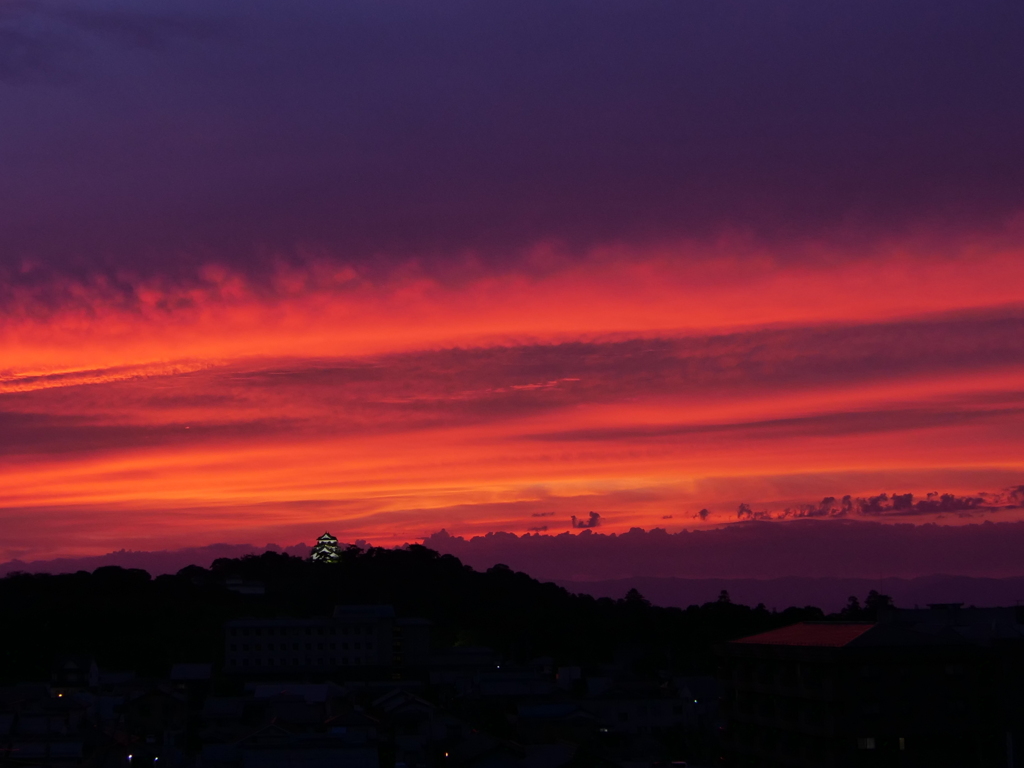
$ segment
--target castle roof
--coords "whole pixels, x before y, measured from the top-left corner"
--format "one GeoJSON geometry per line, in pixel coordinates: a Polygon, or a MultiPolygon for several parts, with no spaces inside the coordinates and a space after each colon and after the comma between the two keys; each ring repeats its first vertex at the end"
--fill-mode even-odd
{"type": "Polygon", "coordinates": [[[862,622],[802,622],[790,626],[739,639],[731,642],[739,644],[800,646],[842,647],[847,645],[876,626],[874,623],[862,622]]]}

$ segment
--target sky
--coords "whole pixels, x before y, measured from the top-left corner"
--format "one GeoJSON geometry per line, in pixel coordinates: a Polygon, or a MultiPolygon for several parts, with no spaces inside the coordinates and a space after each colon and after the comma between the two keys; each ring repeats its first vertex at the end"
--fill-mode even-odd
{"type": "MultiPolygon", "coordinates": [[[[882,3],[499,0],[476,2],[142,0],[0,0],[0,560],[90,556],[121,549],[166,550],[252,542],[292,547],[323,532],[382,545],[499,533],[556,537],[652,531],[709,533],[764,523],[784,532],[813,517],[838,541],[858,530],[901,531],[1024,521],[1024,66],[1024,6],[1015,1],[882,3]]],[[[992,540],[977,533],[973,553],[982,564],[992,540]]]]}

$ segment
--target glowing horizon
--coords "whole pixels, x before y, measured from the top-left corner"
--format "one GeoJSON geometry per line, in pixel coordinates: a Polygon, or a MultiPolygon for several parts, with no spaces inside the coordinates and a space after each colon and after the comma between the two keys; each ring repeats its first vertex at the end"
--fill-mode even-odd
{"type": "MultiPolygon", "coordinates": [[[[430,285],[439,294],[398,315],[404,292],[391,286],[382,299],[367,287],[353,309],[318,286],[263,298],[239,287],[230,299],[205,297],[183,311],[185,322],[176,328],[174,311],[93,306],[97,319],[67,331],[61,322],[23,322],[7,350],[18,349],[19,339],[48,335],[56,344],[36,347],[20,367],[9,350],[0,388],[7,403],[5,418],[22,445],[8,445],[0,501],[11,540],[6,557],[42,554],[29,531],[43,518],[48,528],[92,527],[73,554],[94,554],[123,542],[193,545],[261,535],[289,546],[324,524],[346,538],[393,544],[420,539],[444,527],[455,534],[570,530],[570,516],[600,512],[603,529],[700,527],[736,521],[739,503],[775,512],[835,495],[869,496],[882,492],[996,493],[1019,483],[1024,465],[1015,435],[1024,367],[1019,362],[1024,313],[997,293],[986,307],[928,297],[887,317],[871,305],[857,319],[848,305],[820,305],[812,322],[785,308],[773,317],[768,305],[730,328],[721,313],[690,313],[684,284],[622,296],[610,314],[590,318],[572,302],[612,293],[613,278],[633,268],[647,281],[654,267],[616,262],[586,266],[575,260],[564,272],[530,278],[533,289],[492,302],[486,289],[463,284],[469,300],[453,308],[445,285],[430,285]],[[529,315],[517,344],[509,317],[567,291],[570,284],[580,292],[569,300],[567,323],[529,315]],[[395,315],[389,336],[372,320],[356,333],[337,319],[368,307],[395,315]],[[109,366],[76,371],[62,342],[97,360],[107,351],[109,366]],[[111,346],[109,333],[133,324],[132,344],[111,346]],[[435,318],[435,327],[401,328],[421,317],[435,318]],[[288,320],[284,332],[266,321],[272,311],[288,320]],[[691,324],[665,328],[674,311],[691,324]],[[462,346],[446,346],[460,326],[462,346]],[[175,359],[193,338],[193,354],[175,359]],[[630,296],[643,304],[630,317],[630,296]]],[[[749,289],[743,280],[696,290],[693,304],[733,306],[749,289]]],[[[805,265],[766,278],[817,291],[805,265]]],[[[998,254],[988,274],[1004,269],[1003,285],[1014,286],[1021,263],[998,254]]],[[[878,261],[848,262],[844,274],[868,273],[877,275],[878,261]]],[[[977,260],[942,265],[965,273],[977,271],[977,260]]],[[[915,273],[912,267],[887,261],[890,272],[915,273]]]]}

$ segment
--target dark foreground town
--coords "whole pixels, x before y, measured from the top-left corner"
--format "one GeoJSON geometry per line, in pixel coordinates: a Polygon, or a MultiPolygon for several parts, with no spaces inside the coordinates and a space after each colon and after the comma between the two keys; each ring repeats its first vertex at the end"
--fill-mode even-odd
{"type": "Polygon", "coordinates": [[[344,548],[325,535],[308,561],[271,552],[153,578],[141,571],[107,568],[58,576],[14,574],[0,581],[0,766],[201,766],[205,768],[359,768],[396,767],[525,768],[696,766],[1024,766],[1024,615],[1019,608],[977,609],[952,604],[900,611],[880,594],[828,618],[813,607],[776,612],[718,601],[684,610],[652,606],[636,591],[619,601],[576,595],[498,565],[483,574],[419,545],[397,550],[344,548]]]}

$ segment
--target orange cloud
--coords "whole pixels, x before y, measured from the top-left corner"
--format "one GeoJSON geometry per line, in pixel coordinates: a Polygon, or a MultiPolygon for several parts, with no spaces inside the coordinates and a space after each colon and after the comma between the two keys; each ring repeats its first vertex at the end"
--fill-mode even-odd
{"type": "Polygon", "coordinates": [[[0,336],[6,377],[82,373],[94,369],[173,363],[185,365],[255,356],[315,356],[362,355],[448,346],[692,332],[766,325],[874,321],[1019,303],[1024,266],[1018,237],[982,240],[976,237],[938,244],[918,238],[849,254],[830,246],[792,245],[799,257],[780,258],[771,251],[739,240],[707,244],[684,242],[638,252],[624,245],[599,249],[585,259],[568,259],[549,249],[539,249],[530,265],[500,273],[468,262],[462,274],[439,276],[411,267],[393,270],[387,278],[361,277],[351,268],[324,261],[282,268],[268,285],[220,267],[207,268],[198,283],[183,285],[127,276],[130,294],[98,277],[84,283],[64,281],[45,307],[30,293],[15,291],[8,301],[0,336]]]}
{"type": "Polygon", "coordinates": [[[1014,484],[1024,467],[1019,434],[1024,415],[1024,314],[1017,308],[1024,261],[1011,249],[965,246],[936,260],[904,246],[863,258],[781,261],[721,244],[698,258],[679,260],[670,248],[634,258],[615,249],[533,271],[473,273],[445,282],[412,271],[379,283],[325,265],[281,271],[273,287],[261,287],[225,270],[209,268],[203,283],[189,289],[140,284],[131,303],[113,301],[100,282],[76,289],[79,298],[42,314],[11,308],[2,332],[0,514],[12,553],[46,546],[54,530],[78,531],[69,547],[84,555],[128,541],[186,545],[252,538],[258,532],[288,545],[327,523],[340,535],[394,544],[446,528],[464,533],[529,529],[538,513],[554,533],[597,510],[605,531],[655,525],[710,526],[733,520],[738,503],[760,503],[778,510],[838,492],[871,495],[883,490],[968,492],[1014,484]]]}

